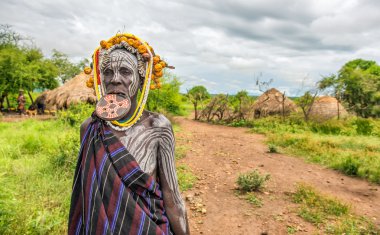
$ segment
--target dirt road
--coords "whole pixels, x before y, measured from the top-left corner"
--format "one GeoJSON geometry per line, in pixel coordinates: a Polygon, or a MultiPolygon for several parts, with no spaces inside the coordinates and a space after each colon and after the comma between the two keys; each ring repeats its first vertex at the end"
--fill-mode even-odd
{"type": "Polygon", "coordinates": [[[289,193],[294,191],[297,183],[302,182],[311,185],[323,193],[335,197],[344,202],[351,204],[353,209],[357,214],[366,216],[376,224],[380,226],[380,186],[371,184],[366,181],[346,176],[335,171],[316,165],[307,163],[301,159],[280,154],[271,154],[266,151],[265,136],[249,133],[247,128],[237,128],[201,123],[185,118],[176,118],[182,130],[176,137],[177,145],[186,145],[188,150],[185,158],[178,161],[179,164],[186,164],[199,179],[193,189],[185,192],[186,201],[192,234],[287,234],[287,227],[293,227],[298,229],[297,234],[311,234],[319,231],[316,227],[297,216],[295,209],[296,205],[291,202],[289,193]],[[271,178],[264,191],[260,196],[263,200],[263,206],[259,208],[255,207],[244,200],[236,196],[235,183],[239,174],[257,168],[260,172],[270,174],[271,178]]]}

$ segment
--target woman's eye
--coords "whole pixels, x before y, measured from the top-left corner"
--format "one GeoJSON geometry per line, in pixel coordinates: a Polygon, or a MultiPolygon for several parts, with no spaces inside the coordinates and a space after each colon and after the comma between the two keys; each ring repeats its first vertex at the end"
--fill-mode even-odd
{"type": "Polygon", "coordinates": [[[125,68],[120,68],[119,72],[121,73],[119,74],[126,75],[130,75],[131,73],[131,71],[129,69],[125,68]]]}
{"type": "Polygon", "coordinates": [[[113,71],[111,69],[107,69],[104,71],[104,75],[107,76],[113,76],[113,71]]]}

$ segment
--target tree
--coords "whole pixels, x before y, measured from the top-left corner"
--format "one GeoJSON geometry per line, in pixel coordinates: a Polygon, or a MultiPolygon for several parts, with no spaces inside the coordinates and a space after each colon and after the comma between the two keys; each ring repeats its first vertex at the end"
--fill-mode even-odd
{"type": "Polygon", "coordinates": [[[318,90],[314,90],[316,91],[306,91],[303,96],[299,97],[299,98],[297,101],[298,104],[301,108],[302,109],[305,121],[308,121],[309,119],[309,115],[312,107],[314,103],[318,93],[318,90]]]}
{"type": "Polygon", "coordinates": [[[86,59],[82,61],[77,64],[70,62],[67,55],[57,50],[53,49],[52,61],[54,64],[58,69],[58,77],[61,81],[63,83],[72,78],[79,73],[80,73],[81,69],[86,62],[86,59]]]}
{"type": "Polygon", "coordinates": [[[57,77],[58,71],[56,67],[49,59],[45,59],[40,49],[24,45],[19,45],[19,42],[23,37],[14,32],[9,27],[3,28],[2,25],[0,32],[0,98],[0,108],[2,108],[2,103],[4,99],[9,103],[7,99],[8,94],[17,93],[21,89],[28,91],[29,96],[33,102],[30,92],[36,89],[54,88],[59,85],[55,78],[57,77]]]}
{"type": "Polygon", "coordinates": [[[322,89],[332,89],[334,94],[338,101],[342,100],[348,105],[348,109],[355,111],[358,116],[365,117],[380,117],[380,66],[374,61],[369,61],[361,59],[357,59],[348,62],[339,70],[338,74],[325,77],[319,82],[319,87],[322,89]]]}
{"type": "Polygon", "coordinates": [[[161,80],[162,85],[160,89],[153,90],[149,92],[149,97],[147,103],[147,109],[151,111],[157,111],[159,112],[164,111],[169,112],[176,115],[181,114],[182,110],[181,108],[182,104],[182,96],[180,93],[180,87],[181,83],[176,76],[166,71],[165,72],[164,76],[161,80]]]}
{"type": "Polygon", "coordinates": [[[193,104],[194,108],[194,118],[195,120],[199,120],[198,110],[198,106],[201,102],[210,97],[210,95],[207,90],[204,86],[194,86],[194,87],[189,90],[188,89],[187,95],[189,99],[193,104]]]}

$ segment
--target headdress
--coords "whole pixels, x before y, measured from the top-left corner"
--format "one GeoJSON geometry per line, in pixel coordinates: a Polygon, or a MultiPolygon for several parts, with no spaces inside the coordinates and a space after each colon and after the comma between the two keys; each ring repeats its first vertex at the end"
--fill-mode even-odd
{"type": "Polygon", "coordinates": [[[140,97],[138,101],[137,107],[132,116],[128,120],[107,122],[109,125],[115,129],[120,130],[125,130],[137,122],[141,116],[147,100],[149,90],[152,90],[161,88],[161,84],[160,79],[163,75],[163,70],[165,67],[169,67],[165,61],[161,60],[160,56],[155,54],[153,48],[146,42],[132,34],[124,33],[119,33],[107,40],[102,40],[99,47],[94,51],[92,68],[87,67],[83,70],[87,74],[93,74],[86,83],[88,87],[95,89],[95,93],[98,100],[105,95],[105,89],[103,85],[103,80],[100,73],[100,66],[104,58],[106,58],[114,49],[125,49],[132,54],[136,56],[138,63],[138,72],[142,85],[140,97]]]}

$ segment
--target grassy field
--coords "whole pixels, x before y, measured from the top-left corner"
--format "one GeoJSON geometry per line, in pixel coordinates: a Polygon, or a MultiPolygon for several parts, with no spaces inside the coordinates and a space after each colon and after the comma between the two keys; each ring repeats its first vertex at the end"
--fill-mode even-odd
{"type": "MultiPolygon", "coordinates": [[[[0,234],[65,234],[69,209],[72,183],[75,165],[79,148],[79,126],[85,117],[90,116],[92,106],[78,106],[60,114],[58,119],[45,121],[29,120],[20,122],[8,123],[0,122],[0,234]]],[[[186,190],[192,187],[196,179],[186,165],[181,165],[177,167],[179,181],[181,190],[186,190]]],[[[178,146],[176,153],[176,158],[184,157],[186,148],[178,146]]],[[[178,132],[179,127],[173,129],[178,132]]]]}
{"type": "Polygon", "coordinates": [[[311,162],[318,163],[323,165],[340,171],[346,174],[361,177],[376,183],[380,183],[380,120],[364,119],[359,119],[355,118],[344,120],[333,120],[322,123],[305,123],[301,118],[291,117],[283,121],[279,118],[275,117],[271,117],[252,121],[251,125],[254,132],[267,134],[268,150],[271,152],[282,152],[301,157],[311,162]]]}
{"type": "Polygon", "coordinates": [[[326,234],[379,234],[380,230],[374,226],[374,225],[371,221],[364,217],[358,216],[353,213],[349,205],[345,204],[334,198],[323,195],[310,186],[302,184],[299,184],[295,192],[291,196],[291,200],[299,206],[297,210],[298,215],[306,221],[318,226],[319,230],[326,234]]]}

